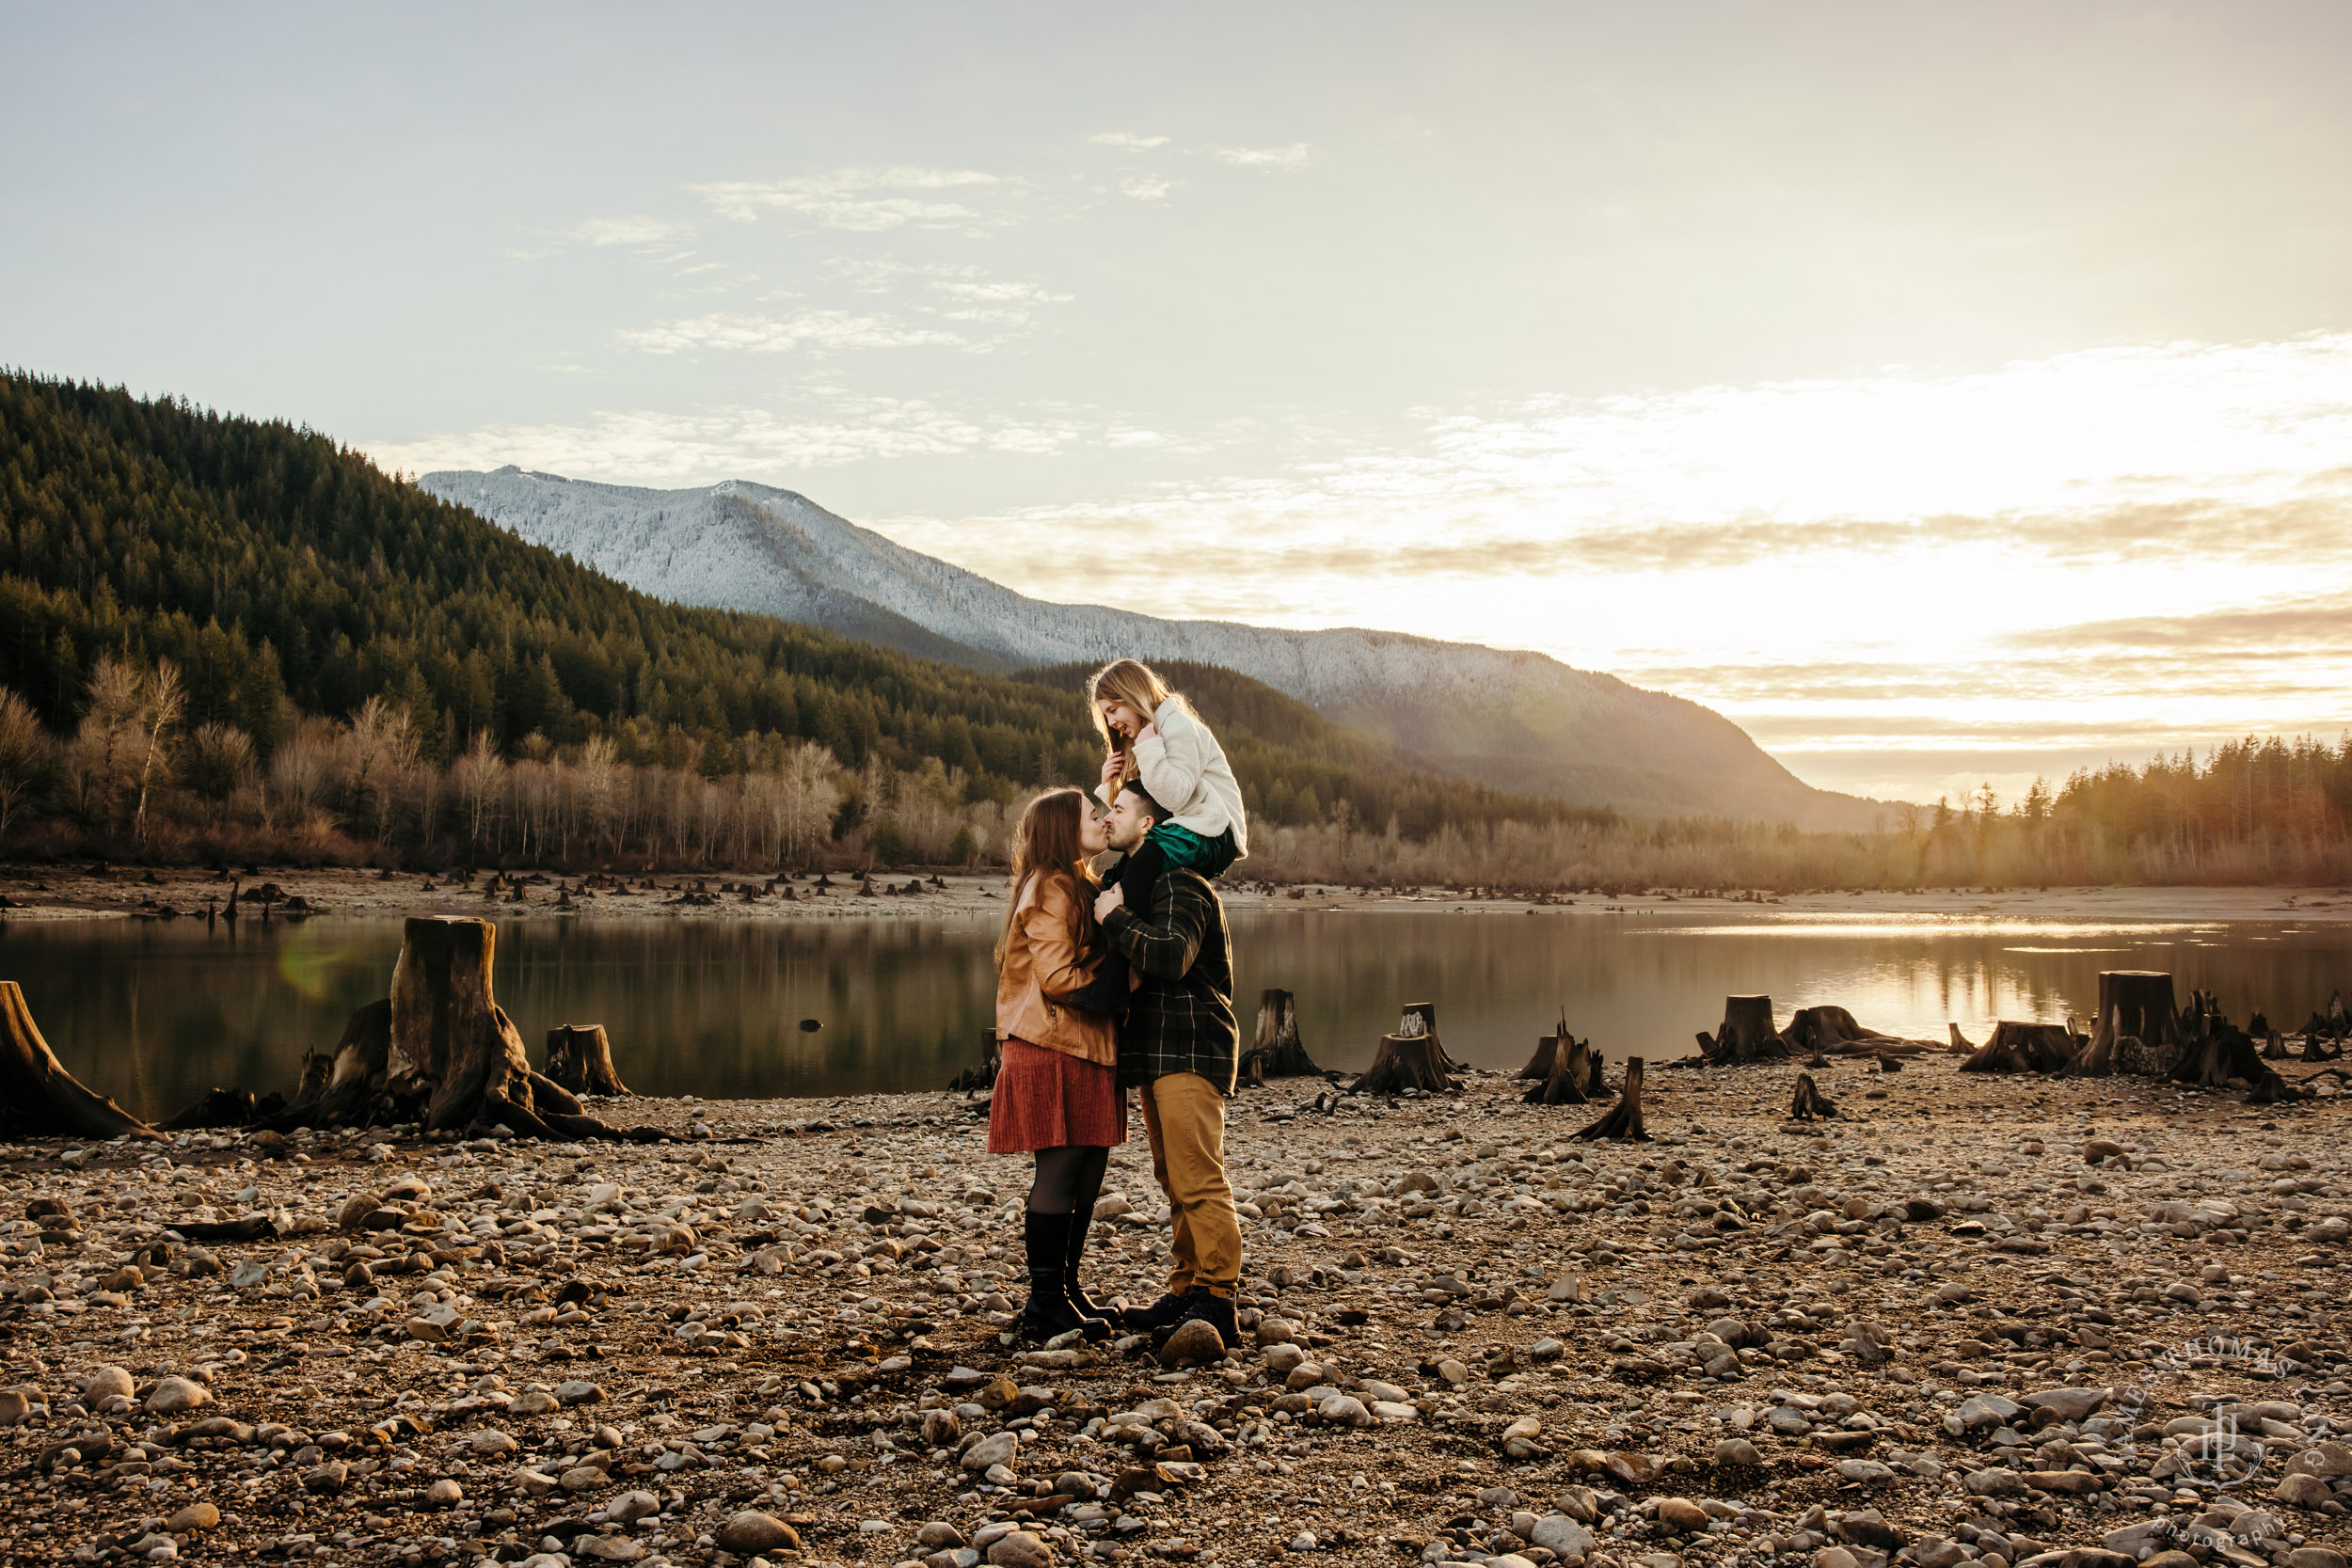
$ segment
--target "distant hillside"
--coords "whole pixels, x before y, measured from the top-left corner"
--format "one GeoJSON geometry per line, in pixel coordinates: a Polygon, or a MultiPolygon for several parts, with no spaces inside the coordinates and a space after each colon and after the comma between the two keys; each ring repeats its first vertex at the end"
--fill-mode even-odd
{"type": "Polygon", "coordinates": [[[1041,602],[848,522],[795,493],[731,480],[701,490],[661,491],[577,482],[509,467],[487,473],[451,471],[422,476],[423,488],[668,601],[764,612],[985,670],[1095,662],[1119,654],[1225,667],[1253,678],[1391,745],[1422,766],[1506,789],[1645,815],[1703,814],[1831,828],[1868,828],[1874,803],[1805,786],[1723,716],[1689,701],[1567,666],[1545,656],[1370,630],[1290,631],[1219,622],[1163,620],[1106,607],[1041,602]]]}
{"type": "MultiPolygon", "coordinates": [[[[20,373],[0,376],[0,682],[24,695],[55,732],[74,727],[88,674],[103,654],[178,662],[189,690],[188,724],[235,724],[264,758],[297,714],[348,715],[370,697],[385,697],[417,720],[431,757],[445,757],[480,730],[512,751],[535,734],[558,745],[612,736],[628,763],[688,757],[713,777],[742,768],[760,736],[818,740],[853,768],[872,758],[911,770],[931,758],[968,776],[967,798],[1007,797],[1048,779],[1093,781],[1101,755],[1074,680],[1020,679],[926,658],[771,616],[666,604],[389,476],[322,434],[20,373]]],[[[1320,821],[1344,798],[1359,819],[1422,836],[1443,824],[1573,816],[1562,803],[1414,770],[1383,742],[1332,726],[1303,726],[1280,695],[1230,676],[1203,710],[1227,731],[1251,807],[1275,822],[1320,821]]],[[[897,633],[922,652],[924,632],[878,616],[854,623],[858,638],[897,633]]]]}

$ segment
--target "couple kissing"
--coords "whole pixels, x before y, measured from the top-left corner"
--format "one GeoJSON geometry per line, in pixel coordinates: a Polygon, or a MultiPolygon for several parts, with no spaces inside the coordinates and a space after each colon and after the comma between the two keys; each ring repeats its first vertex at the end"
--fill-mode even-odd
{"type": "Polygon", "coordinates": [[[1187,703],[1145,664],[1122,657],[1096,672],[1087,686],[1091,716],[1107,752],[1094,798],[1073,788],[1047,789],[1026,804],[1013,839],[995,1008],[1001,1059],[990,1110],[990,1152],[1033,1154],[1036,1166],[1023,1218],[1029,1291],[1021,1331],[1041,1340],[1074,1331],[1099,1341],[1120,1327],[1165,1338],[1191,1320],[1210,1323],[1229,1348],[1238,1343],[1234,1301],[1242,1254],[1239,1221],[1223,1165],[1224,1103],[1233,1089],[1239,1044],[1226,914],[1211,881],[1248,852],[1241,790],[1218,740],[1187,703]],[[1147,1307],[1122,1308],[1087,1294],[1081,1269],[1111,1148],[1126,1141],[1126,1090],[1137,1091],[1155,1179],[1168,1200],[1171,1263],[1165,1293],[1147,1307]],[[1106,873],[1095,868],[1112,851],[1119,857],[1106,873]]]}

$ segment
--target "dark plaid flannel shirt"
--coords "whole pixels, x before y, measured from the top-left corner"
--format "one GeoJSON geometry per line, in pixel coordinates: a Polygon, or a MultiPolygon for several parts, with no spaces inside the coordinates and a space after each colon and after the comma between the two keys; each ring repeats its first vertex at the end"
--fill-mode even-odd
{"type": "Polygon", "coordinates": [[[1122,1087],[1141,1085],[1170,1073],[1197,1073],[1231,1095],[1235,1082],[1238,1047],[1228,931],[1221,903],[1207,881],[1191,870],[1169,868],[1153,882],[1147,912],[1114,907],[1103,927],[1112,944],[1141,977],[1119,1033],[1119,1082],[1122,1087]]]}

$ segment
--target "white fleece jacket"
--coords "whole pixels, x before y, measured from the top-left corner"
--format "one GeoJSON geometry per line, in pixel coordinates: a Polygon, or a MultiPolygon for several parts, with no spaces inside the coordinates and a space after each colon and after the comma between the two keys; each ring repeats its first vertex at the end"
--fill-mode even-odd
{"type": "MultiPolygon", "coordinates": [[[[1244,803],[1238,783],[1219,743],[1207,725],[1180,703],[1163,704],[1153,720],[1153,734],[1134,747],[1139,779],[1150,795],[1170,813],[1169,822],[1212,840],[1231,828],[1239,858],[1248,854],[1244,803]]],[[[1108,785],[1100,785],[1096,793],[1108,800],[1108,785]]]]}

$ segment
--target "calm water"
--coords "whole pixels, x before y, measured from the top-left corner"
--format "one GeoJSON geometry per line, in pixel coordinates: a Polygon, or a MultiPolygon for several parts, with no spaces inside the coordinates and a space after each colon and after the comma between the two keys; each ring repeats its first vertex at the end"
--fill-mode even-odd
{"type": "MultiPolygon", "coordinates": [[[[1361,1069],[1405,1001],[1435,1001],[1448,1049],[1479,1067],[1518,1068],[1564,1006],[1571,1027],[1612,1056],[1677,1057],[1719,1020],[1726,992],[1769,992],[1783,1022],[1796,1006],[1835,1003],[1887,1033],[1941,1038],[1950,1019],[1979,1039],[1993,1019],[2090,1019],[2101,969],[2167,969],[2180,989],[2214,988],[2237,1018],[2254,1004],[2289,1027],[2352,983],[2352,925],[2027,925],[1909,917],[1523,914],[1251,910],[1232,916],[1245,1033],[1264,986],[1295,990],[1308,1050],[1326,1068],[1361,1069]]],[[[937,1087],[971,1060],[993,1013],[990,918],[861,923],[518,923],[499,931],[497,993],[539,1060],[546,1030],[561,1022],[604,1022],[624,1078],[642,1092],[722,1097],[817,1095],[937,1087]]],[[[83,1080],[146,1116],[168,1115],[214,1085],[291,1089],[305,1048],[332,1043],[350,1010],[386,994],[401,934],[398,921],[327,920],[238,932],[115,921],[0,925],[0,979],[18,979],[52,1047],[83,1080]]]]}

